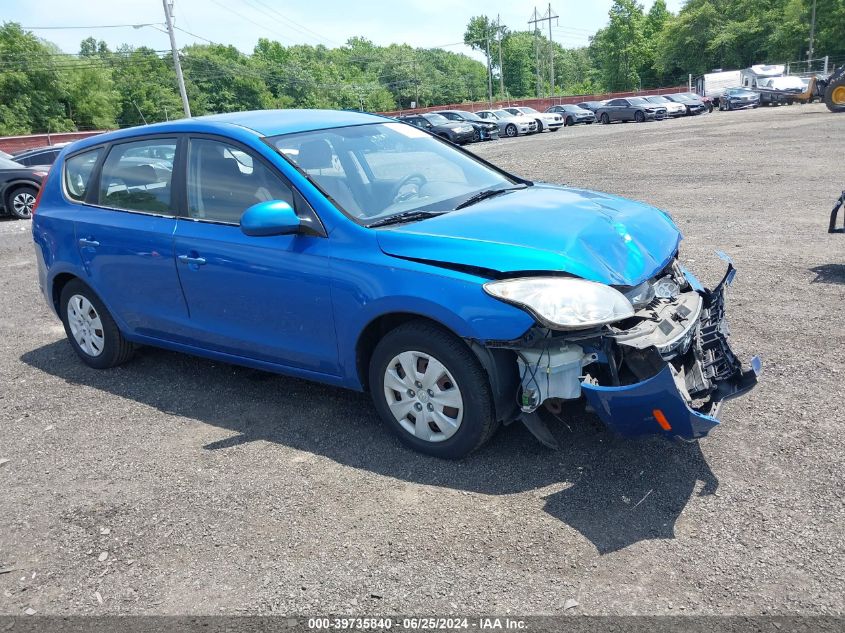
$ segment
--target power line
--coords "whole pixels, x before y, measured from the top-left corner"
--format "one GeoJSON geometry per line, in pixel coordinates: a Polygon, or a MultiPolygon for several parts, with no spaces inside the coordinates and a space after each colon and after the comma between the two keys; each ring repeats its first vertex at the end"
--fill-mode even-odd
{"type": "Polygon", "coordinates": [[[193,33],[185,29],[178,27],[174,23],[173,28],[179,31],[197,39],[203,40],[209,44],[215,44],[215,42],[209,39],[199,35],[193,33]]]}
{"type": "Polygon", "coordinates": [[[275,30],[270,28],[265,25],[250,18],[222,3],[217,0],[211,0],[212,3],[225,10],[258,27],[285,39],[288,38],[275,30]]]}
{"type": "Polygon", "coordinates": [[[147,26],[164,26],[164,23],[146,23],[142,24],[128,24],[106,25],[69,26],[23,26],[20,28],[27,30],[72,30],[95,29],[122,28],[139,28],[147,26]]]}
{"type": "Polygon", "coordinates": [[[297,22],[286,16],[274,8],[268,5],[262,0],[244,0],[247,2],[254,2],[273,14],[279,17],[274,17],[265,11],[264,13],[281,24],[288,23],[290,24],[285,24],[286,28],[290,28],[304,35],[307,35],[313,39],[321,40],[339,46],[343,46],[340,43],[330,39],[297,22]]]}

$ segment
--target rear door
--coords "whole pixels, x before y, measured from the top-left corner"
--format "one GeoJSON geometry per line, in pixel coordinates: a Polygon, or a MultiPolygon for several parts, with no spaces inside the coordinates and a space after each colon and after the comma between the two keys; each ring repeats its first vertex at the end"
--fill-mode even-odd
{"type": "MultiPolygon", "coordinates": [[[[175,248],[179,276],[189,309],[193,338],[203,347],[218,352],[331,375],[338,374],[338,356],[330,291],[329,240],[323,235],[304,234],[262,237],[247,236],[239,229],[240,217],[246,209],[258,202],[281,199],[292,205],[299,215],[320,228],[319,220],[307,204],[274,167],[245,146],[220,138],[195,136],[190,138],[186,152],[185,188],[187,217],[181,218],[176,229],[175,248]]],[[[336,167],[329,157],[320,169],[331,170],[336,167]]]]}
{"type": "Polygon", "coordinates": [[[88,276],[86,280],[130,334],[177,340],[185,327],[187,309],[180,287],[173,254],[173,236],[176,225],[177,198],[174,186],[173,169],[179,143],[177,136],[147,138],[115,143],[101,150],[105,155],[93,169],[92,186],[85,191],[74,189],[87,180],[86,174],[92,170],[91,162],[80,159],[78,166],[70,156],[66,162],[65,185],[68,196],[81,203],[75,210],[75,235],[83,266],[88,276]]]}

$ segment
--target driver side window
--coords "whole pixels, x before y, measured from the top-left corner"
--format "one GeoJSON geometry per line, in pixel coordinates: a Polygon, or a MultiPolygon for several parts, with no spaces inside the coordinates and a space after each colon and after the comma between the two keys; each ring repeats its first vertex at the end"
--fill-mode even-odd
{"type": "Polygon", "coordinates": [[[193,219],[232,224],[239,224],[241,216],[245,210],[256,203],[272,200],[282,200],[294,207],[294,197],[291,189],[283,180],[256,157],[236,146],[220,141],[205,139],[191,139],[188,151],[187,180],[188,216],[193,219]]]}

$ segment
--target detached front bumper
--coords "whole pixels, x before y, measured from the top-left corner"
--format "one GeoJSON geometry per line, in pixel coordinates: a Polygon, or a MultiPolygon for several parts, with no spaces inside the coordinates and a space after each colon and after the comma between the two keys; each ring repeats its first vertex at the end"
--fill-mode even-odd
{"type": "Polygon", "coordinates": [[[735,276],[735,268],[730,264],[721,284],[711,291],[704,289],[695,277],[684,271],[689,283],[703,298],[703,306],[698,321],[691,333],[690,349],[679,363],[690,372],[685,376],[672,363],[668,363],[653,376],[639,383],[616,386],[603,386],[586,382],[582,383],[582,390],[587,400],[607,426],[625,436],[633,436],[656,433],[691,440],[706,436],[719,422],[717,418],[721,404],[725,401],[745,394],[756,385],[762,364],[757,356],[752,359],[750,369],[745,369],[728,344],[728,330],[725,318],[725,291],[735,276]]]}

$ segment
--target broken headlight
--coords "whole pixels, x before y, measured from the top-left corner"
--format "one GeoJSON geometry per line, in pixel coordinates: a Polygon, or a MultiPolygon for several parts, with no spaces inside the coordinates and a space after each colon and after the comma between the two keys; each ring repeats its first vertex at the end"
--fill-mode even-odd
{"type": "Polygon", "coordinates": [[[552,329],[564,330],[569,329],[581,329],[614,322],[630,317],[635,313],[631,303],[622,293],[609,286],[580,279],[557,277],[535,277],[488,282],[483,286],[485,291],[493,297],[518,306],[530,312],[544,325],[552,329]]]}

